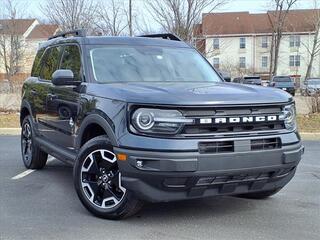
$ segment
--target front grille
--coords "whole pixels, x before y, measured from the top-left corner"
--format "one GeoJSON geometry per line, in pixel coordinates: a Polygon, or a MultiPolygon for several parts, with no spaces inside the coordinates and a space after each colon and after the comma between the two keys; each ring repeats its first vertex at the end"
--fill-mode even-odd
{"type": "Polygon", "coordinates": [[[202,153],[221,153],[234,152],[234,142],[232,141],[225,141],[221,142],[215,142],[203,143],[199,143],[199,152],[202,153]]]}
{"type": "Polygon", "coordinates": [[[274,149],[278,149],[281,148],[281,142],[280,138],[270,138],[266,139],[259,139],[251,140],[251,151],[266,150],[274,149]]]}
{"type": "MultiPolygon", "coordinates": [[[[264,138],[262,139],[258,139],[248,140],[247,142],[241,141],[241,148],[243,152],[244,150],[242,149],[247,149],[247,151],[254,151],[267,150],[280,149],[282,146],[281,139],[279,138],[264,138]]],[[[213,142],[199,142],[198,147],[199,153],[204,154],[226,153],[229,153],[236,152],[235,145],[235,141],[217,141],[213,142]]]]}
{"type": "Polygon", "coordinates": [[[272,106],[244,106],[222,107],[215,107],[195,109],[180,109],[185,117],[195,119],[195,123],[186,125],[180,130],[180,135],[186,137],[212,136],[213,135],[229,135],[246,134],[250,135],[252,133],[282,131],[285,127],[284,122],[278,118],[282,111],[282,105],[272,106]],[[252,117],[254,118],[264,116],[271,116],[277,116],[277,119],[273,121],[264,121],[260,122],[256,121],[252,122],[222,123],[214,123],[213,121],[208,123],[203,123],[202,120],[207,119],[212,120],[218,118],[233,118],[252,117]]]}

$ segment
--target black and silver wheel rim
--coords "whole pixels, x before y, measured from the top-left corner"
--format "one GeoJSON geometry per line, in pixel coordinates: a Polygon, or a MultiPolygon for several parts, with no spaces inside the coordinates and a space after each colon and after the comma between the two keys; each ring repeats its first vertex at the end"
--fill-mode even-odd
{"type": "Polygon", "coordinates": [[[27,122],[23,125],[22,132],[21,141],[22,147],[22,152],[23,158],[26,163],[30,163],[30,162],[32,158],[32,133],[30,124],[27,122]]]}
{"type": "Polygon", "coordinates": [[[82,190],[89,201],[96,206],[100,208],[106,209],[110,208],[115,207],[120,204],[124,197],[127,190],[121,185],[121,174],[118,168],[116,155],[112,152],[108,150],[103,149],[99,149],[94,151],[87,156],[82,165],[80,173],[82,190]]]}

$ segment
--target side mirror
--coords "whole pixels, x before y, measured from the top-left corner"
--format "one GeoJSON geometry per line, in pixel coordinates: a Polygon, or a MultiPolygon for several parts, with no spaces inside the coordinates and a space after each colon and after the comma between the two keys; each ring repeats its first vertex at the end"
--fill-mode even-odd
{"type": "Polygon", "coordinates": [[[77,86],[81,84],[81,81],[75,81],[74,79],[74,75],[72,71],[68,69],[57,69],[52,75],[52,83],[57,86],[77,86]]]}

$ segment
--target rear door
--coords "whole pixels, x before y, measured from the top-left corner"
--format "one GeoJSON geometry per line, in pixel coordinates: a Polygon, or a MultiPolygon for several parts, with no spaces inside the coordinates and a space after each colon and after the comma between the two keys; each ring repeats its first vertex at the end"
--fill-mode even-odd
{"type": "MultiPolygon", "coordinates": [[[[77,116],[79,111],[79,101],[81,85],[79,86],[56,86],[52,84],[50,86],[49,93],[47,99],[47,110],[46,122],[50,129],[49,138],[57,144],[69,148],[74,148],[74,140],[75,124],[77,120],[77,116]]],[[[68,69],[73,72],[75,81],[82,81],[81,72],[81,57],[80,50],[79,46],[75,44],[69,45],[64,45],[61,60],[58,69],[68,69]]]]}

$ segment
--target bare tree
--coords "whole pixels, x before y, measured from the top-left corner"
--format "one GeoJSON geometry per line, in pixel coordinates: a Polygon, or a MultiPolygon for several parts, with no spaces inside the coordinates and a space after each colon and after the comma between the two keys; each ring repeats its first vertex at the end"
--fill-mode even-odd
{"type": "Polygon", "coordinates": [[[58,24],[62,31],[75,30],[73,29],[84,28],[90,30],[94,29],[94,25],[96,18],[96,14],[98,6],[95,0],[47,0],[45,4],[40,6],[43,13],[47,16],[51,23],[58,24]]]}
{"type": "Polygon", "coordinates": [[[270,12],[270,13],[272,17],[271,22],[272,20],[272,37],[271,41],[270,58],[270,76],[272,75],[276,75],[278,66],[280,45],[283,35],[283,31],[285,30],[286,22],[287,17],[290,10],[296,3],[299,0],[271,0],[274,8],[274,11],[270,12]]]}
{"type": "Polygon", "coordinates": [[[209,13],[223,4],[228,0],[150,0],[146,2],[146,7],[149,9],[150,13],[154,19],[165,31],[169,32],[174,33],[186,41],[191,42],[194,28],[201,20],[201,15],[204,10],[209,13]]]}
{"type": "Polygon", "coordinates": [[[98,17],[99,20],[96,21],[96,25],[98,32],[104,35],[118,36],[122,34],[126,29],[128,25],[127,22],[126,18],[126,14],[122,1],[116,0],[108,0],[100,3],[99,6],[97,13],[98,17]]]}
{"type": "Polygon", "coordinates": [[[310,78],[311,73],[314,61],[314,60],[320,53],[320,35],[319,37],[320,29],[320,11],[318,8],[318,0],[314,0],[314,9],[310,17],[309,15],[307,20],[308,20],[314,30],[314,33],[313,40],[310,48],[308,44],[303,44],[307,51],[310,56],[306,73],[305,78],[306,79],[310,78]]]}
{"type": "Polygon", "coordinates": [[[6,76],[9,82],[11,93],[14,89],[12,79],[13,76],[18,73],[20,69],[20,65],[23,57],[24,51],[24,40],[22,34],[19,30],[20,28],[19,23],[17,18],[19,9],[18,10],[19,6],[17,2],[13,0],[6,0],[2,6],[2,14],[4,19],[0,27],[0,63],[5,70],[6,76]]]}

